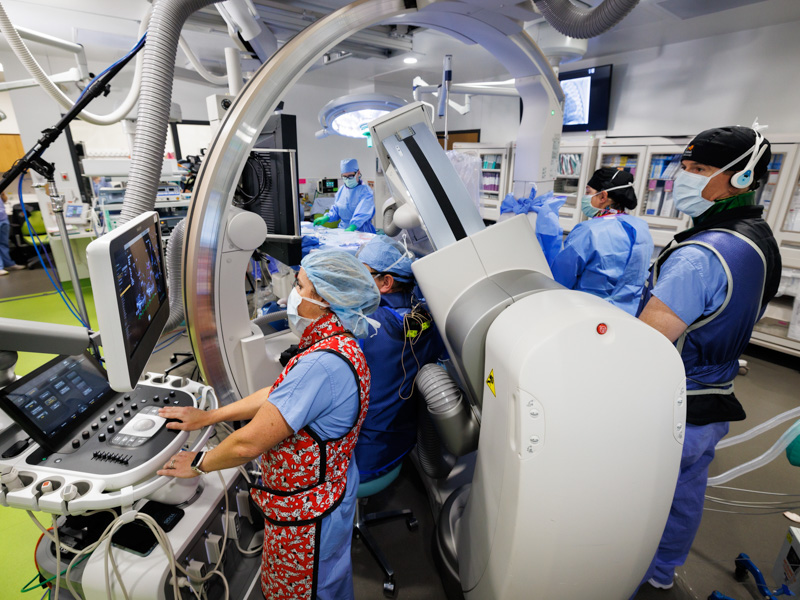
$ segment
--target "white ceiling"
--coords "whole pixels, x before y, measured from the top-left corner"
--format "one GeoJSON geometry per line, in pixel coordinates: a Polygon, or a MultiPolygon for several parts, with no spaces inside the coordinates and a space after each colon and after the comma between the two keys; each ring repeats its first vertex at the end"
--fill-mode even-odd
{"type": "MultiPolygon", "coordinates": [[[[622,23],[610,31],[589,41],[586,59],[800,20],[800,0],[642,0],[622,23]],[[713,9],[711,14],[697,14],[713,9]]],[[[134,44],[139,21],[147,7],[147,0],[3,0],[2,4],[14,24],[78,42],[84,45],[91,66],[110,64],[134,44]]],[[[413,33],[413,55],[419,59],[418,65],[408,66],[403,63],[404,54],[385,58],[349,58],[311,70],[300,82],[322,86],[334,84],[354,89],[374,85],[389,85],[410,88],[413,77],[419,74],[431,84],[441,79],[442,55],[449,53],[454,55],[454,78],[456,82],[507,78],[506,72],[488,52],[479,47],[466,45],[440,33],[418,30],[413,33]]],[[[186,37],[203,61],[211,70],[224,64],[223,48],[233,45],[212,7],[188,27],[186,37]]],[[[346,0],[286,1],[254,0],[264,10],[294,10],[298,15],[318,16],[347,5],[346,0]]],[[[275,26],[275,32],[280,42],[293,33],[275,26]]],[[[497,4],[494,0],[465,0],[486,7],[497,4]]],[[[45,52],[40,45],[30,43],[34,56],[45,52]]],[[[176,64],[181,67],[188,66],[185,57],[179,52],[176,64]]],[[[583,5],[596,6],[602,0],[586,0],[583,5]]],[[[4,39],[0,38],[0,51],[8,48],[4,39]]],[[[530,9],[530,2],[520,3],[530,9]]],[[[515,4],[506,2],[512,9],[515,4]]]]}

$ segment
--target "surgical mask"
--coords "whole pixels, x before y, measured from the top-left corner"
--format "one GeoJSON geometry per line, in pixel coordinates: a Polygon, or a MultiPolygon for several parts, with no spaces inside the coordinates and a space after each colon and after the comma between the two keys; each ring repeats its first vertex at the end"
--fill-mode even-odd
{"type": "Polygon", "coordinates": [[[712,177],[716,175],[719,171],[710,177],[682,170],[675,176],[673,191],[673,196],[676,209],[694,218],[706,212],[715,203],[702,197],[702,192],[712,177]]]}
{"type": "Polygon", "coordinates": [[[312,319],[300,316],[297,309],[303,300],[316,304],[324,308],[328,308],[328,305],[310,298],[301,297],[297,289],[293,288],[290,293],[287,299],[287,316],[290,329],[298,336],[302,338],[303,334],[310,324],[314,322],[312,319]]]}
{"type": "Polygon", "coordinates": [[[600,211],[602,210],[591,205],[591,200],[594,196],[598,195],[604,191],[607,192],[634,186],[631,182],[626,184],[612,187],[592,195],[583,195],[581,202],[581,211],[589,218],[594,218],[600,211]]]}
{"type": "Polygon", "coordinates": [[[343,181],[346,187],[351,189],[356,187],[358,184],[358,180],[356,176],[355,175],[351,177],[343,177],[343,181]]]}
{"type": "Polygon", "coordinates": [[[600,209],[595,207],[591,204],[591,199],[597,194],[591,195],[586,195],[582,196],[581,205],[581,209],[584,214],[588,218],[592,218],[596,216],[600,211],[600,209]]]}
{"type": "Polygon", "coordinates": [[[711,179],[730,168],[744,158],[756,151],[755,147],[748,150],[726,165],[708,176],[692,173],[685,170],[679,171],[674,180],[673,197],[676,209],[694,218],[706,212],[715,203],[702,197],[702,193],[711,179]]]}

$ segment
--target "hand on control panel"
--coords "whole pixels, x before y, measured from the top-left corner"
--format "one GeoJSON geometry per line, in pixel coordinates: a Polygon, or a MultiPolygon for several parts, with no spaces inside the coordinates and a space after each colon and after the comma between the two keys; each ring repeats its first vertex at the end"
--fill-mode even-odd
{"type": "Polygon", "coordinates": [[[165,465],[162,469],[157,471],[158,475],[170,476],[180,478],[190,478],[197,477],[198,473],[194,471],[191,467],[192,462],[197,454],[196,452],[182,451],[174,455],[165,465]]]}
{"type": "Polygon", "coordinates": [[[209,425],[213,424],[209,418],[209,414],[205,411],[191,407],[168,406],[160,409],[158,415],[167,419],[166,429],[193,431],[209,425]]]}

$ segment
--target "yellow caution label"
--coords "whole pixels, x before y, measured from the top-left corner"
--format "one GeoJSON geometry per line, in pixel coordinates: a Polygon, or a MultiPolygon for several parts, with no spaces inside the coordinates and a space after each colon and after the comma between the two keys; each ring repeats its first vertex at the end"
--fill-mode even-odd
{"type": "Polygon", "coordinates": [[[486,380],[486,383],[492,393],[494,397],[496,397],[495,384],[494,376],[493,373],[493,369],[492,369],[486,380]]]}

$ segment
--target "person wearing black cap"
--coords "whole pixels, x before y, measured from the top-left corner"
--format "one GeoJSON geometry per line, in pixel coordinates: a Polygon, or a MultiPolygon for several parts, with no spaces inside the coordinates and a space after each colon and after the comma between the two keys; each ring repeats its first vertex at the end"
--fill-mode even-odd
{"type": "Polygon", "coordinates": [[[636,315],[654,246],[647,223],[625,212],[636,208],[637,200],[632,187],[634,177],[629,172],[605,166],[595,172],[587,185],[581,208],[589,220],[579,223],[569,234],[560,253],[556,256],[551,266],[553,277],[557,282],[568,288],[587,292],[607,300],[632,315],[636,315]]]}
{"type": "Polygon", "coordinates": [[[753,128],[735,126],[711,129],[698,134],[682,154],[682,169],[675,179],[673,194],[676,208],[693,217],[693,227],[676,235],[654,263],[642,299],[640,319],[662,332],[679,350],[686,370],[687,407],[682,463],[670,514],[655,557],[645,579],[654,587],[667,589],[673,586],[674,568],[684,563],[700,523],[710,464],[718,441],[728,433],[729,421],[743,420],[746,414],[734,394],[733,381],[739,370],[738,359],[749,341],[753,327],[778,289],[781,269],[779,250],[771,230],[761,216],[764,208],[755,204],[754,190],[766,172],[771,156],[769,143],[758,131],[757,122],[753,128]]]}

